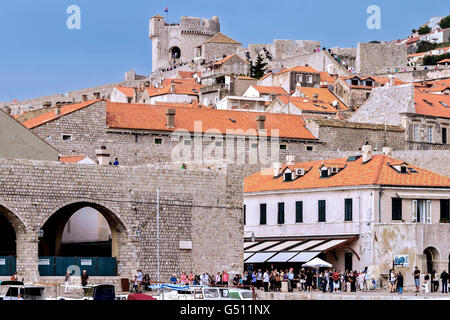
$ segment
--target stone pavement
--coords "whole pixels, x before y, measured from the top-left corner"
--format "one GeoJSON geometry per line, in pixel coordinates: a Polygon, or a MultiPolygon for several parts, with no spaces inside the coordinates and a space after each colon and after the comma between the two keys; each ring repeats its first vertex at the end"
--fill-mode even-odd
{"type": "Polygon", "coordinates": [[[366,291],[364,292],[360,291],[354,292],[324,293],[317,291],[310,293],[295,291],[291,293],[277,292],[269,292],[257,291],[258,299],[265,300],[450,300],[450,293],[444,294],[440,293],[430,293],[426,294],[422,293],[417,294],[411,291],[405,292],[401,295],[397,293],[391,293],[387,290],[375,290],[373,291],[366,291]]]}

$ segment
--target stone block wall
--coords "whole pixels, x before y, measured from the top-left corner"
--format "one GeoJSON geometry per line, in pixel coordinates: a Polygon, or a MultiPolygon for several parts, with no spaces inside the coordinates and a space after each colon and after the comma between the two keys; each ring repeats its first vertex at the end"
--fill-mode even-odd
{"type": "Polygon", "coordinates": [[[358,43],[356,58],[356,73],[372,74],[387,72],[389,67],[392,71],[396,68],[402,68],[406,67],[407,61],[407,52],[406,45],[373,43],[358,43]]]}

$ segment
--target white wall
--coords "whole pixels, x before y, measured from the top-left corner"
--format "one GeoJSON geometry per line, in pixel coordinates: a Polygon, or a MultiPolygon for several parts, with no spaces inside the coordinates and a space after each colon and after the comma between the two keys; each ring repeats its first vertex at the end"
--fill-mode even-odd
{"type": "Polygon", "coordinates": [[[124,103],[128,103],[128,99],[126,95],[116,88],[115,87],[112,91],[111,96],[110,98],[111,102],[124,103]]]}

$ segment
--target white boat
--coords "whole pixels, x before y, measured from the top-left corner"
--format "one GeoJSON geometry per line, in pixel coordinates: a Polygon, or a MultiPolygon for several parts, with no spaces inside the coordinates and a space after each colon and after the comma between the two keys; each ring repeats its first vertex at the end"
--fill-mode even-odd
{"type": "Polygon", "coordinates": [[[158,300],[233,300],[229,294],[229,288],[221,287],[194,286],[189,286],[173,285],[170,284],[166,285],[159,285],[151,286],[151,290],[159,290],[160,294],[154,297],[158,300]]]}
{"type": "Polygon", "coordinates": [[[4,281],[0,283],[0,300],[19,300],[19,294],[23,300],[27,300],[31,301],[38,300],[46,300],[45,286],[42,286],[30,284],[24,284],[18,281],[4,281]]]}

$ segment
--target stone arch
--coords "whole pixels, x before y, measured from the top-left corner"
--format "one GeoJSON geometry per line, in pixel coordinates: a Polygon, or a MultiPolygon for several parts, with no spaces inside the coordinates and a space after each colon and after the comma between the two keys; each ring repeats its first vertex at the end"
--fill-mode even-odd
{"type": "Polygon", "coordinates": [[[182,52],[179,46],[172,46],[169,50],[169,57],[170,61],[176,61],[181,59],[182,52]]]}
{"type": "Polygon", "coordinates": [[[435,268],[436,270],[436,265],[440,260],[440,255],[438,250],[434,247],[427,247],[423,252],[423,262],[422,267],[424,271],[428,271],[430,274],[435,268]]]}
{"type": "Polygon", "coordinates": [[[89,207],[98,211],[106,220],[110,229],[112,237],[112,257],[119,257],[119,247],[123,238],[127,238],[130,232],[130,230],[124,220],[116,213],[106,205],[97,201],[95,201],[84,199],[80,199],[64,203],[51,211],[51,212],[41,224],[40,227],[45,232],[40,242],[39,250],[41,255],[47,256],[48,255],[52,256],[60,254],[61,245],[64,228],[71,216],[81,209],[89,207]]]}
{"type": "Polygon", "coordinates": [[[28,229],[26,224],[23,220],[21,216],[16,214],[7,206],[0,202],[0,256],[13,256],[17,255],[18,248],[17,244],[19,239],[23,237],[28,229]]]}

